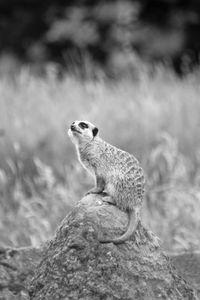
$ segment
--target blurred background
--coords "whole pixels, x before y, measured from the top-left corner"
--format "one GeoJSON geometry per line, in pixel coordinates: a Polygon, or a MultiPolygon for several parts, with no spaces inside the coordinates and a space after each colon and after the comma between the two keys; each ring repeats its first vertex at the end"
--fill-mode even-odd
{"type": "Polygon", "coordinates": [[[76,119],[87,119],[98,126],[101,138],[135,155],[141,162],[146,174],[146,197],[143,212],[143,220],[160,238],[165,249],[171,251],[200,249],[200,98],[200,70],[199,66],[200,38],[200,2],[196,0],[180,0],[104,1],[76,0],[72,1],[52,0],[39,1],[35,0],[0,0],[0,246],[36,246],[52,237],[60,222],[93,184],[93,180],[79,164],[72,144],[67,135],[68,126],[76,119]]]}

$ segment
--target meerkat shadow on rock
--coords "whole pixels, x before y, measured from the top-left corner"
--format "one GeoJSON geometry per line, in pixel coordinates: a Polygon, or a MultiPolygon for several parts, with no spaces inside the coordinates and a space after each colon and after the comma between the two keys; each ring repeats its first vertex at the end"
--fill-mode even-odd
{"type": "Polygon", "coordinates": [[[128,213],[129,220],[126,232],[121,236],[115,238],[105,239],[99,239],[100,242],[105,243],[112,242],[116,244],[122,243],[129,239],[134,233],[140,219],[141,208],[144,200],[144,191],[145,181],[143,171],[137,159],[129,153],[113,146],[101,139],[98,135],[98,127],[87,121],[74,121],[71,125],[68,131],[68,134],[75,146],[79,160],[85,169],[86,168],[94,177],[96,182],[95,186],[91,190],[87,192],[87,195],[92,194],[98,194],[103,196],[103,201],[116,206],[123,211],[128,213]]]}

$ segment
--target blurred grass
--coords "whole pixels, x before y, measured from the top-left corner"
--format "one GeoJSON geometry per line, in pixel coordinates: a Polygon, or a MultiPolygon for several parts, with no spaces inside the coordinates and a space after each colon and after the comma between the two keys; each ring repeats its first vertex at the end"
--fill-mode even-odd
{"type": "Polygon", "coordinates": [[[90,79],[82,80],[75,75],[69,74],[58,81],[56,70],[51,69],[45,78],[35,76],[27,69],[22,69],[15,77],[1,76],[0,83],[0,231],[0,244],[14,246],[37,245],[51,237],[59,223],[93,183],[91,178],[87,175],[78,162],[72,145],[67,136],[67,128],[74,119],[88,119],[99,127],[101,136],[107,141],[132,153],[140,159],[147,176],[147,182],[146,203],[144,209],[144,219],[161,238],[166,249],[173,250],[196,248],[200,248],[200,195],[199,191],[200,179],[200,140],[199,136],[200,124],[200,87],[199,83],[200,75],[199,70],[180,79],[172,71],[159,67],[155,72],[142,68],[134,79],[130,76],[126,76],[115,82],[100,76],[95,80],[90,79]]]}

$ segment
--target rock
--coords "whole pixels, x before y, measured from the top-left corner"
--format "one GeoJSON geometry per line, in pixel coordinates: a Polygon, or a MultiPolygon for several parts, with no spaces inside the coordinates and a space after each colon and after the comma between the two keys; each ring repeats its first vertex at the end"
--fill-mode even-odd
{"type": "Polygon", "coordinates": [[[27,290],[26,285],[29,279],[33,276],[34,272],[34,268],[36,267],[40,260],[42,256],[44,249],[28,248],[10,249],[12,248],[2,248],[1,246],[0,251],[0,300],[26,300],[30,299],[27,290]]]}
{"type": "Polygon", "coordinates": [[[88,300],[113,299],[136,300],[177,299],[181,300],[186,299],[197,299],[194,291],[186,281],[179,276],[176,271],[171,265],[169,260],[158,245],[157,238],[152,234],[139,222],[135,235],[131,240],[119,245],[99,243],[98,238],[104,236],[116,236],[121,234],[126,230],[127,222],[127,214],[121,211],[113,205],[103,203],[101,196],[94,195],[90,195],[83,198],[69,215],[64,219],[55,236],[46,248],[42,259],[36,269],[32,278],[27,281],[27,289],[30,300],[52,300],[57,299],[88,300]],[[137,236],[137,243],[134,241],[137,236]]]}
{"type": "MultiPolygon", "coordinates": [[[[184,274],[184,270],[188,269],[188,257],[172,255],[170,260],[162,251],[158,244],[158,239],[139,222],[135,235],[130,241],[119,245],[99,243],[98,238],[121,235],[126,229],[128,220],[126,214],[114,206],[102,202],[101,196],[89,195],[81,200],[70,214],[63,221],[54,238],[40,249],[30,248],[11,249],[5,248],[0,248],[0,300],[69,300],[86,300],[111,299],[130,300],[183,299],[193,300],[197,298],[195,290],[198,286],[199,279],[198,272],[193,275],[188,273],[184,274]],[[180,271],[181,277],[170,263],[171,260],[180,271]],[[186,281],[192,283],[191,287],[186,281]]],[[[195,263],[199,263],[199,256],[195,263]]]]}
{"type": "Polygon", "coordinates": [[[200,251],[194,251],[192,252],[188,252],[176,253],[170,254],[171,263],[179,270],[179,274],[196,290],[199,298],[200,298],[200,251]]]}

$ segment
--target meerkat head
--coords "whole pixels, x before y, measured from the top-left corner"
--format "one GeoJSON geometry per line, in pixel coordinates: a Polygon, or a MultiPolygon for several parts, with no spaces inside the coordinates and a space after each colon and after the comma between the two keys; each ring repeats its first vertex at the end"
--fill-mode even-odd
{"type": "Polygon", "coordinates": [[[97,136],[98,132],[98,128],[94,125],[91,123],[87,121],[74,121],[71,125],[68,131],[68,134],[72,141],[75,145],[79,145],[81,144],[90,142],[97,136]]]}

